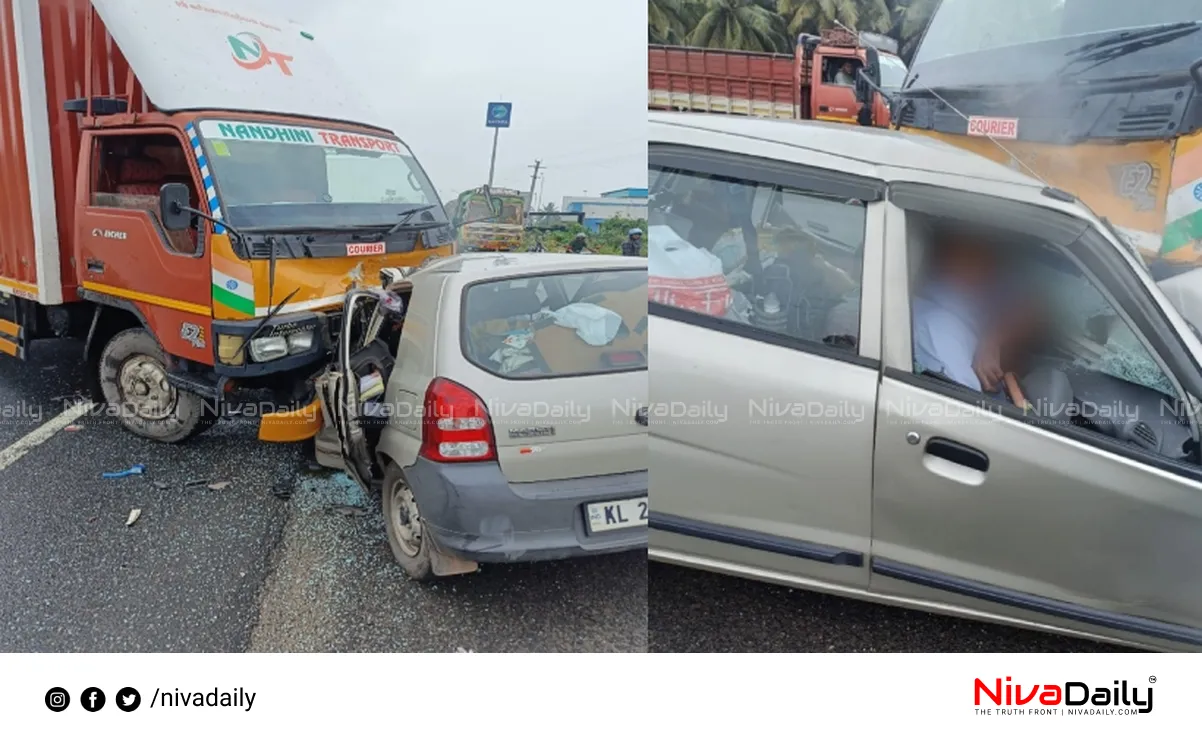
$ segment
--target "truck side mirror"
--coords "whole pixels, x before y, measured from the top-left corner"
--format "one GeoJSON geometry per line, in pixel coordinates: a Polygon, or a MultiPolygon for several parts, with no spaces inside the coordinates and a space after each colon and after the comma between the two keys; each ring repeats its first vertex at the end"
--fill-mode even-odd
{"type": "Polygon", "coordinates": [[[166,183],[160,188],[159,203],[160,218],[165,230],[170,231],[186,230],[190,227],[192,219],[187,209],[190,197],[188,187],[181,183],[166,183]]]}
{"type": "Polygon", "coordinates": [[[861,104],[868,104],[871,100],[873,92],[870,85],[866,74],[866,70],[863,68],[858,71],[855,82],[854,89],[855,100],[861,104]]]}
{"type": "Polygon", "coordinates": [[[870,104],[873,100],[874,92],[880,88],[880,61],[879,52],[874,47],[866,47],[865,52],[865,63],[856,76],[855,94],[857,102],[864,104],[870,104]]]}

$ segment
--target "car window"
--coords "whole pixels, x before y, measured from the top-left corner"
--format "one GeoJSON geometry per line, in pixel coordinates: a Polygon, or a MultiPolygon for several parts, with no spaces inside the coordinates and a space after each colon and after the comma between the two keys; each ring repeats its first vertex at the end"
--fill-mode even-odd
{"type": "Polygon", "coordinates": [[[1175,397],[1176,393],[1167,375],[1127,322],[1118,315],[1111,303],[1087,277],[1065,264],[1045,264],[1038,266],[1040,282],[1044,283],[1046,296],[1050,297],[1060,326],[1069,337],[1077,339],[1079,347],[1071,352],[1071,363],[1077,367],[1106,374],[1175,397]]]}
{"type": "Polygon", "coordinates": [[[988,400],[1008,401],[1046,424],[1089,430],[1165,456],[1180,458],[1191,435],[1180,409],[1176,388],[1161,363],[1093,277],[1086,273],[1064,247],[1020,232],[1016,229],[977,225],[907,212],[908,241],[912,273],[911,314],[914,371],[975,391],[988,400]]]}
{"type": "Polygon", "coordinates": [[[474,364],[498,376],[517,379],[541,378],[645,370],[647,365],[647,272],[623,269],[535,275],[472,283],[464,292],[462,315],[462,346],[465,357],[474,364]]]}
{"type": "Polygon", "coordinates": [[[651,168],[648,243],[649,298],[653,302],[764,330],[781,336],[852,350],[858,349],[860,300],[866,209],[862,203],[782,186],[766,180],[729,179],[691,170],[651,168]]]}

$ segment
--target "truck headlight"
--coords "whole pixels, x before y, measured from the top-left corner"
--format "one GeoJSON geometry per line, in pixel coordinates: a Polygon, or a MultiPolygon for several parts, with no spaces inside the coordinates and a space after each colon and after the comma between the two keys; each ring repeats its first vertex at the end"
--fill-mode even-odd
{"type": "Polygon", "coordinates": [[[249,345],[251,358],[256,362],[267,362],[287,356],[289,352],[288,342],[284,337],[274,336],[254,338],[249,345]]]}
{"type": "Polygon", "coordinates": [[[293,333],[287,336],[287,348],[289,354],[298,354],[308,352],[314,347],[314,330],[305,330],[293,333]]]}

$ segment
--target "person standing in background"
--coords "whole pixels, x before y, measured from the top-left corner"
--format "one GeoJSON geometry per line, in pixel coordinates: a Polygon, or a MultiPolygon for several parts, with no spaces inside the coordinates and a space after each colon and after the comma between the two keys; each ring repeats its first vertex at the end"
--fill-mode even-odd
{"type": "Polygon", "coordinates": [[[633,228],[628,233],[628,238],[621,246],[621,252],[623,256],[632,257],[637,257],[641,255],[642,241],[641,242],[642,230],[638,228],[633,228]]]}

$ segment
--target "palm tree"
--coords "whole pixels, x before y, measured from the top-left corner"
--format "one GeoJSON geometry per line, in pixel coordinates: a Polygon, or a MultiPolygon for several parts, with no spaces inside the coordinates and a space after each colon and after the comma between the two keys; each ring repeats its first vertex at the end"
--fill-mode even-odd
{"type": "Polygon", "coordinates": [[[681,44],[696,23],[695,12],[696,0],[648,0],[648,19],[649,43],[666,44],[681,44]]]}
{"type": "Polygon", "coordinates": [[[779,13],[784,17],[789,33],[794,36],[800,32],[820,33],[824,30],[836,27],[840,23],[858,31],[887,32],[893,25],[893,17],[886,0],[779,0],[778,7],[779,13]]]}
{"type": "Polygon", "coordinates": [[[774,0],[703,0],[701,14],[687,40],[690,45],[715,48],[737,49],[766,52],[782,51],[790,48],[785,32],[783,20],[776,10],[774,0]]]}
{"type": "Polygon", "coordinates": [[[900,39],[902,56],[908,60],[912,57],[922,35],[940,1],[941,0],[898,0],[895,15],[896,24],[893,31],[900,39]]]}

